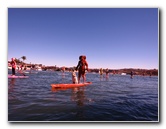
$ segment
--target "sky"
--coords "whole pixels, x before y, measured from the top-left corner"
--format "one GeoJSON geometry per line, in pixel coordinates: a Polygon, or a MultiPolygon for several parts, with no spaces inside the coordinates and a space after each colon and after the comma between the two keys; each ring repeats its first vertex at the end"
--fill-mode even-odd
{"type": "Polygon", "coordinates": [[[159,58],[158,51],[159,47],[158,30],[158,8],[8,8],[8,59],[9,61],[12,57],[19,58],[25,55],[27,59],[23,62],[35,64],[42,64],[48,66],[60,66],[72,67],[77,65],[79,60],[79,55],[86,55],[89,68],[103,68],[118,69],[125,68],[158,69],[159,65],[159,58]]]}

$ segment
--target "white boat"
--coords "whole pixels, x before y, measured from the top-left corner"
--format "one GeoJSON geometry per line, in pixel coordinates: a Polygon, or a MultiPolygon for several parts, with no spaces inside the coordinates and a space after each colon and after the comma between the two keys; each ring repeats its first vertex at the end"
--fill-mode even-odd
{"type": "Polygon", "coordinates": [[[42,71],[42,68],[40,67],[36,67],[37,72],[38,71],[42,71]]]}
{"type": "Polygon", "coordinates": [[[121,75],[126,75],[126,73],[121,73],[121,75]]]}
{"type": "Polygon", "coordinates": [[[34,73],[32,74],[37,73],[39,72],[35,70],[34,70],[27,70],[29,71],[24,71],[24,73],[30,74],[34,73]]]}

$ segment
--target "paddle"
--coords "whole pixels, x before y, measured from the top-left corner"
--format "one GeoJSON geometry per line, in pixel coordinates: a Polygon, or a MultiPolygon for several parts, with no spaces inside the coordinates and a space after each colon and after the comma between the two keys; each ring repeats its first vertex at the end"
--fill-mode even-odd
{"type": "Polygon", "coordinates": [[[18,69],[18,71],[16,71],[23,75],[26,76],[23,72],[22,70],[23,65],[22,64],[21,67],[19,65],[18,69]],[[21,68],[21,70],[19,70],[20,68],[21,68]]]}
{"type": "Polygon", "coordinates": [[[25,75],[23,76],[27,76],[20,70],[18,70],[19,73],[25,75]]]}

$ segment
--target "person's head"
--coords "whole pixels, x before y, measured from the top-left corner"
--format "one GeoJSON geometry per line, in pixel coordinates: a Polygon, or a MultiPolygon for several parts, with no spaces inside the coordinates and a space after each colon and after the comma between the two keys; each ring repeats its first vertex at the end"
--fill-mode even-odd
{"type": "Polygon", "coordinates": [[[83,58],[86,60],[86,56],[84,54],[83,58]]]}
{"type": "Polygon", "coordinates": [[[79,60],[83,59],[82,58],[82,56],[79,56],[79,60]]]}
{"type": "Polygon", "coordinates": [[[81,55],[80,57],[79,55],[79,60],[86,60],[86,56],[85,55],[81,55]]]}
{"type": "Polygon", "coordinates": [[[16,58],[11,58],[12,61],[16,60],[14,59],[16,58]]]}

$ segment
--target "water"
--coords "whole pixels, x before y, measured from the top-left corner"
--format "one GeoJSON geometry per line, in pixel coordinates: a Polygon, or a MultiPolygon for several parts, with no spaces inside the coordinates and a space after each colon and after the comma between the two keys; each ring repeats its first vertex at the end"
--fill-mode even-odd
{"type": "Polygon", "coordinates": [[[61,72],[44,72],[42,71],[37,73],[31,74],[26,74],[30,77],[27,79],[8,79],[8,120],[11,121],[111,121],[133,121],[137,122],[144,121],[159,121],[158,110],[158,77],[156,76],[149,77],[141,76],[136,76],[132,79],[127,75],[110,75],[109,78],[100,78],[98,74],[89,73],[86,75],[87,81],[91,81],[93,83],[85,87],[76,88],[72,89],[53,89],[49,84],[62,83],[71,83],[71,73],[67,72],[62,76],[61,72]]]}

